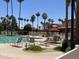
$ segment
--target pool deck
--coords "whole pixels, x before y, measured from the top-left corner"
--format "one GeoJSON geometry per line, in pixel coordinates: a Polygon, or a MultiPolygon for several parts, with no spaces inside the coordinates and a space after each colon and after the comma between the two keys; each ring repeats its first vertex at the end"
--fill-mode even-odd
{"type": "Polygon", "coordinates": [[[0,59],[14,59],[10,57],[7,57],[0,55],[0,59]]]}
{"type": "MultiPolygon", "coordinates": [[[[53,50],[51,51],[52,50],[48,51],[40,52],[37,53],[29,51],[23,51],[23,48],[19,48],[13,47],[8,44],[0,44],[0,55],[1,55],[0,59],[2,59],[2,58],[3,56],[4,58],[3,59],[7,58],[5,59],[13,59],[11,58],[16,59],[54,59],[59,56],[65,53],[53,50]]],[[[53,45],[49,47],[46,48],[50,49],[48,48],[53,48],[57,45],[53,45]]]]}

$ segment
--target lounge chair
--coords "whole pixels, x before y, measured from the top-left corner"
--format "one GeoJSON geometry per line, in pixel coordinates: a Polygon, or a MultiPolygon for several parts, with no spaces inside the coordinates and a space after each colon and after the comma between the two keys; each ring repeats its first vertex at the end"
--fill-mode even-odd
{"type": "Polygon", "coordinates": [[[35,45],[35,39],[34,38],[30,38],[29,43],[29,45],[32,45],[30,44],[35,45]]]}
{"type": "Polygon", "coordinates": [[[21,47],[23,46],[19,44],[22,42],[22,37],[19,37],[16,42],[13,43],[12,46],[17,47],[21,47]]]}
{"type": "Polygon", "coordinates": [[[59,42],[59,38],[56,36],[52,36],[54,37],[48,37],[45,41],[41,42],[40,41],[40,45],[48,46],[52,43],[57,43],[58,40],[59,42]]]}

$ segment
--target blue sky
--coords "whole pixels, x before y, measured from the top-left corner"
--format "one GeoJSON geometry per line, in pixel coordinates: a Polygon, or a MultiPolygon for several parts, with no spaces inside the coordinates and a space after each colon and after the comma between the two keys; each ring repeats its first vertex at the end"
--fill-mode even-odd
{"type": "MultiPolygon", "coordinates": [[[[53,23],[59,23],[58,20],[59,18],[64,19],[65,17],[65,0],[25,0],[22,4],[22,12],[21,17],[28,19],[26,18],[30,19],[31,15],[33,15],[34,13],[34,15],[38,12],[40,12],[41,15],[44,11],[45,12],[48,14],[48,18],[50,18],[54,19],[55,22],[53,23]]],[[[0,16],[5,16],[6,14],[6,3],[2,0],[0,0],[0,16]]],[[[13,0],[14,14],[16,17],[17,18],[18,18],[19,6],[18,2],[16,1],[18,0],[13,0]]],[[[39,18],[40,22],[43,21],[42,17],[40,16],[39,18]]],[[[10,9],[11,5],[10,7],[10,2],[9,5],[9,15],[11,11],[10,9]]],[[[69,12],[69,16],[70,18],[70,14],[69,12]]],[[[36,25],[36,24],[37,23],[33,24],[36,25]]],[[[37,22],[36,20],[35,22],[37,22]]]]}

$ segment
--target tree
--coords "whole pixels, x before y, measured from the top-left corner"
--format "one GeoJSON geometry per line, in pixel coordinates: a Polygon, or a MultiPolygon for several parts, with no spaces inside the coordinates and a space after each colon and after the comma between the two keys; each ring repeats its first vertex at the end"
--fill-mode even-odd
{"type": "Polygon", "coordinates": [[[79,0],[76,0],[76,4],[75,8],[76,14],[75,12],[76,18],[76,30],[75,34],[76,38],[75,43],[79,45],[79,0]]]}
{"type": "Polygon", "coordinates": [[[64,21],[63,20],[59,18],[58,21],[62,23],[62,25],[64,21]]]}
{"type": "Polygon", "coordinates": [[[3,31],[4,30],[4,26],[3,28],[1,21],[0,24],[0,31],[3,31]]]}
{"type": "Polygon", "coordinates": [[[24,22],[25,24],[23,25],[26,25],[26,20],[27,22],[26,18],[24,18],[24,22]]]}
{"type": "Polygon", "coordinates": [[[21,5],[24,0],[17,0],[19,3],[19,19],[18,17],[19,23],[19,28],[20,26],[20,22],[21,10],[21,5]]]}
{"type": "Polygon", "coordinates": [[[50,17],[48,20],[49,24],[48,31],[50,29],[51,21],[50,17]]]}
{"type": "MultiPolygon", "coordinates": [[[[70,43],[71,50],[75,48],[74,37],[74,10],[75,4],[75,0],[72,0],[71,3],[71,35],[72,33],[70,43]]],[[[77,1],[78,2],[79,2],[79,0],[77,1]]],[[[79,16],[79,15],[78,14],[78,16],[79,16]]],[[[78,4],[78,5],[79,5],[79,4],[78,4]]]]}
{"type": "Polygon", "coordinates": [[[27,24],[24,26],[24,30],[27,31],[32,31],[32,26],[30,24],[27,24]]]}
{"type": "Polygon", "coordinates": [[[34,27],[35,15],[32,15],[30,20],[32,23],[32,32],[34,27]]]}
{"type": "Polygon", "coordinates": [[[12,25],[12,30],[18,30],[18,28],[15,16],[11,16],[12,21],[11,25],[12,23],[11,27],[12,25]]]}
{"type": "Polygon", "coordinates": [[[11,16],[13,16],[13,1],[11,0],[11,16]]]}
{"type": "Polygon", "coordinates": [[[68,41],[69,43],[68,38],[68,9],[70,2],[70,0],[66,0],[66,14],[65,23],[66,21],[65,28],[66,26],[65,31],[65,38],[62,44],[62,50],[65,51],[68,46],[68,41]]]}
{"type": "Polygon", "coordinates": [[[23,31],[24,29],[25,34],[28,34],[30,30],[31,32],[32,30],[32,26],[29,24],[27,24],[25,25],[23,31]]]}
{"type": "Polygon", "coordinates": [[[3,0],[5,1],[7,5],[7,10],[6,8],[7,12],[7,15],[6,15],[8,18],[8,5],[10,1],[11,0],[3,0]]]}
{"type": "Polygon", "coordinates": [[[26,20],[28,24],[29,20],[29,19],[26,20]]]}
{"type": "Polygon", "coordinates": [[[42,17],[44,20],[44,31],[45,29],[45,22],[48,16],[47,17],[47,13],[43,13],[42,16],[42,17]]]}
{"type": "Polygon", "coordinates": [[[39,19],[37,18],[41,15],[40,14],[39,12],[36,13],[37,19],[37,29],[40,30],[38,29],[39,23],[39,19]]]}
{"type": "Polygon", "coordinates": [[[23,23],[24,19],[22,18],[20,18],[21,24],[23,28],[23,23]]]}
{"type": "Polygon", "coordinates": [[[41,28],[41,26],[39,26],[39,31],[41,28]]]}
{"type": "Polygon", "coordinates": [[[4,30],[7,30],[7,26],[8,27],[10,23],[9,20],[4,17],[2,17],[1,21],[2,19],[2,25],[4,28],[4,30]]]}

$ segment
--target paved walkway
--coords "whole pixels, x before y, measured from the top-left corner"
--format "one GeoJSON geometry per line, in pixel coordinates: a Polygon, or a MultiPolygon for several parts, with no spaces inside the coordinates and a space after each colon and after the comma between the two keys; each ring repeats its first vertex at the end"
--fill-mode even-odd
{"type": "Polygon", "coordinates": [[[59,56],[65,54],[62,52],[53,50],[53,48],[57,45],[52,45],[46,48],[49,49],[50,47],[50,50],[46,50],[43,52],[35,52],[27,51],[23,51],[22,48],[18,48],[10,46],[11,45],[4,44],[0,44],[0,55],[1,55],[5,58],[0,58],[1,59],[12,59],[12,58],[15,59],[54,59],[59,56]],[[10,58],[6,58],[8,57],[12,57],[10,58]],[[4,57],[5,55],[6,57],[4,57]]]}
{"type": "Polygon", "coordinates": [[[7,57],[0,55],[0,59],[12,59],[14,58],[7,57]]]}
{"type": "Polygon", "coordinates": [[[63,57],[57,59],[79,59],[79,47],[75,49],[62,56],[63,57]]]}

